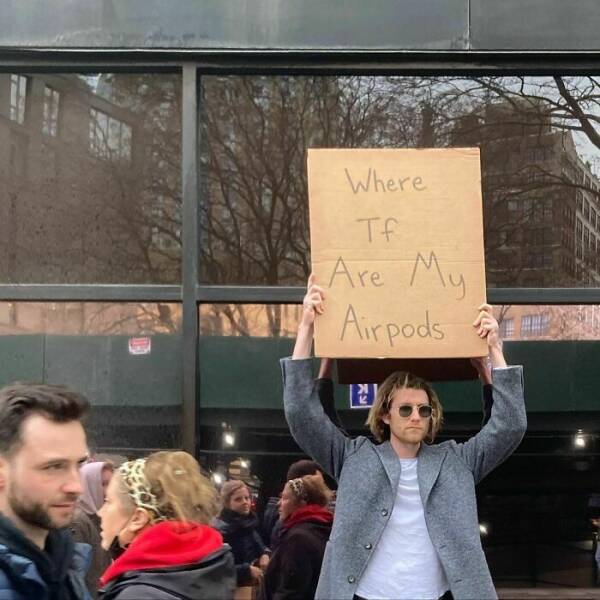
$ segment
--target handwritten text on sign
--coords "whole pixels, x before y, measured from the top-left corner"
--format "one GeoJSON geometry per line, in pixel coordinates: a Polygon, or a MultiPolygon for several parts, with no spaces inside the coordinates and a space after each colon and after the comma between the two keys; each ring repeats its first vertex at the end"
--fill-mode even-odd
{"type": "Polygon", "coordinates": [[[485,301],[485,283],[479,149],[431,150],[310,150],[308,160],[312,262],[318,283],[326,289],[326,314],[316,320],[316,355],[336,357],[454,357],[486,355],[486,345],[476,334],[472,324],[477,315],[477,307],[485,301]]]}

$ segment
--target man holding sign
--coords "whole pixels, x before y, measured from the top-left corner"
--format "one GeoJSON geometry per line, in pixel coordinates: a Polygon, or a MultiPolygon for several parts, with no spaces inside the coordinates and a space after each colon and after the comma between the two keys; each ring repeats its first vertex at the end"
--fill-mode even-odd
{"type": "Polygon", "coordinates": [[[303,306],[303,312],[292,358],[282,359],[285,414],[293,436],[302,449],[324,468],[339,483],[334,524],[324,557],[316,599],[378,599],[497,598],[481,545],[476,505],[475,485],[514,451],[522,439],[526,429],[526,418],[523,398],[522,367],[506,367],[497,325],[488,305],[483,305],[473,325],[479,337],[487,342],[492,365],[494,402],[490,420],[476,436],[461,444],[452,441],[431,445],[442,422],[442,407],[433,389],[422,379],[407,373],[394,373],[379,387],[376,401],[369,414],[368,422],[378,445],[363,437],[349,439],[327,418],[319,401],[313,381],[311,353],[315,320],[325,313],[325,294],[311,275],[303,306]]]}

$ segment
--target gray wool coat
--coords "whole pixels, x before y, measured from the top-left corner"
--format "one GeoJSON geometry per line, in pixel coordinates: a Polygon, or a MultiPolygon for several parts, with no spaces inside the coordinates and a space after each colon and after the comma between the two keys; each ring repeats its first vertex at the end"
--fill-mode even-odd
{"type": "MultiPolygon", "coordinates": [[[[281,360],[284,385],[284,402],[285,414],[292,434],[299,446],[339,482],[334,523],[326,549],[320,578],[315,598],[325,600],[352,599],[370,557],[390,517],[400,476],[400,462],[389,441],[376,445],[365,437],[351,439],[343,435],[324,413],[315,390],[311,359],[292,360],[288,358],[281,360]]],[[[526,430],[526,416],[523,397],[522,366],[493,371],[493,392],[494,402],[490,420],[479,433],[464,443],[449,441],[434,445],[422,444],[418,454],[417,473],[428,531],[445,571],[452,594],[458,600],[497,598],[481,544],[476,504],[475,485],[514,451],[521,441],[526,430]]]]}

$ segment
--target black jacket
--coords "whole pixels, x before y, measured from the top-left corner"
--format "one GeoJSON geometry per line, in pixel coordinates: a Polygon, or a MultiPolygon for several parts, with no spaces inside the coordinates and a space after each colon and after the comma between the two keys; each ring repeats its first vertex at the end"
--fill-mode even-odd
{"type": "Polygon", "coordinates": [[[86,571],[89,565],[91,550],[87,544],[74,544],[69,530],[53,530],[48,533],[44,552],[32,542],[7,518],[0,514],[0,597],[4,599],[19,600],[86,600],[90,598],[84,579],[86,571]]]}
{"type": "Polygon", "coordinates": [[[264,511],[261,530],[262,534],[262,539],[269,544],[271,550],[274,550],[274,546],[272,542],[272,533],[279,520],[279,497],[269,497],[264,511]]]}
{"type": "Polygon", "coordinates": [[[250,570],[251,564],[262,555],[270,552],[269,548],[265,545],[258,531],[258,520],[255,514],[243,515],[225,508],[213,526],[219,530],[223,537],[223,541],[231,546],[235,563],[238,586],[250,585],[252,581],[250,570]]]}
{"type": "Polygon", "coordinates": [[[320,574],[326,544],[331,531],[331,524],[326,524],[307,521],[297,524],[288,530],[284,530],[279,546],[272,556],[265,573],[260,595],[260,600],[312,600],[315,594],[320,574]]]}
{"type": "Polygon", "coordinates": [[[229,547],[224,546],[206,557],[202,561],[189,565],[126,572],[110,582],[100,593],[99,598],[103,600],[232,600],[235,586],[233,574],[233,559],[229,547]]]}

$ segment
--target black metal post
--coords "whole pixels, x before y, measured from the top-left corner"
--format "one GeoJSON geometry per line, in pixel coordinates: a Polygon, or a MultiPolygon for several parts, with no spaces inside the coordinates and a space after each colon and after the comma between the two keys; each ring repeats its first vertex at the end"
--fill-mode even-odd
{"type": "Polygon", "coordinates": [[[182,447],[194,456],[196,452],[198,378],[198,315],[196,299],[196,287],[198,279],[198,248],[199,226],[198,193],[198,112],[197,69],[194,63],[183,65],[182,96],[182,175],[183,205],[182,234],[182,286],[183,320],[182,344],[183,350],[182,370],[182,447]]]}

